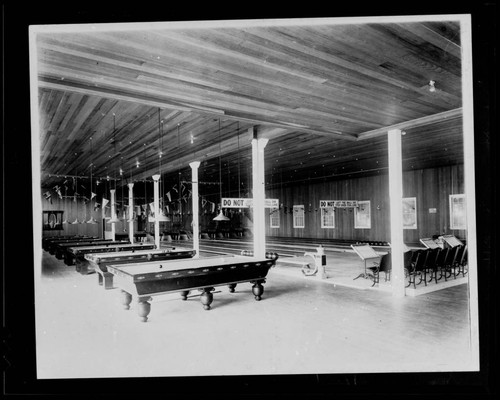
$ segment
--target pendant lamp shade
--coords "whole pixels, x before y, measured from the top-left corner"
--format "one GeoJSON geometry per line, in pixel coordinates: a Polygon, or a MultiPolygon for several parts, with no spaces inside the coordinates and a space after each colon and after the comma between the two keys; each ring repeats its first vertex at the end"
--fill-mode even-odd
{"type": "MultiPolygon", "coordinates": [[[[162,192],[162,187],[164,191],[164,186],[161,179],[162,173],[162,165],[161,161],[163,153],[163,120],[161,120],[160,112],[160,108],[158,108],[158,129],[159,137],[158,141],[159,147],[159,159],[158,157],[159,162],[160,192],[162,192]]],[[[165,214],[160,204],[161,212],[159,209],[159,214],[156,219],[160,222],[169,222],[170,218],[165,214]]],[[[162,195],[162,200],[164,197],[164,192],[162,195]]],[[[179,133],[179,126],[178,131],[179,133]]]]}
{"type": "Polygon", "coordinates": [[[170,220],[171,219],[167,216],[163,214],[160,214],[158,217],[158,221],[161,222],[169,222],[170,220]]]}
{"type": "Polygon", "coordinates": [[[223,214],[222,209],[221,209],[219,214],[212,220],[217,221],[229,221],[230,219],[223,214]]]}
{"type": "Polygon", "coordinates": [[[222,207],[222,188],[221,167],[221,147],[220,126],[220,118],[219,121],[219,179],[220,197],[221,205],[219,214],[212,220],[217,221],[229,221],[230,219],[223,214],[222,207]]]}

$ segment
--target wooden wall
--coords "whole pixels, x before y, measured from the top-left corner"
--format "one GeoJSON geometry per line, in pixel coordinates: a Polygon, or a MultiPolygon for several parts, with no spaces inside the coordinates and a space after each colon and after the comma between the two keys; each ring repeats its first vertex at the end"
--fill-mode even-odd
{"type": "MultiPolygon", "coordinates": [[[[266,218],[266,235],[277,237],[325,238],[382,241],[390,241],[389,200],[389,185],[388,174],[367,177],[328,181],[266,190],[266,198],[278,198],[283,206],[280,210],[280,228],[270,228],[269,217],[266,218]],[[354,212],[350,209],[337,209],[335,216],[335,229],[321,228],[321,214],[319,206],[319,200],[371,200],[371,229],[354,229],[354,212]],[[293,228],[293,220],[292,209],[293,205],[305,205],[305,228],[293,228]]],[[[417,205],[417,229],[404,229],[404,239],[405,243],[416,243],[421,238],[444,233],[453,234],[460,238],[465,238],[466,231],[450,230],[449,194],[464,194],[463,164],[438,168],[408,171],[403,174],[403,197],[416,197],[417,205]],[[436,213],[428,212],[431,208],[436,208],[436,213]]]]}
{"type": "MultiPolygon", "coordinates": [[[[94,211],[89,204],[84,204],[83,199],[79,199],[75,203],[72,198],[65,198],[61,199],[57,196],[53,195],[50,200],[42,196],[42,207],[43,211],[54,210],[64,211],[63,218],[72,223],[76,218],[80,222],[87,221],[92,217],[99,223],[95,224],[82,223],[74,224],[63,224],[63,230],[47,230],[42,232],[43,237],[49,236],[70,235],[85,235],[103,237],[103,230],[111,231],[111,224],[106,224],[104,230],[102,222],[102,210],[94,211]]],[[[128,222],[121,221],[117,223],[115,228],[117,233],[128,232],[128,222]]],[[[135,222],[134,230],[137,231],[137,222],[135,222]]],[[[106,216],[110,216],[109,208],[106,216]]]]}
{"type": "MultiPolygon", "coordinates": [[[[388,182],[388,174],[375,176],[299,184],[294,186],[266,189],[266,198],[278,198],[283,207],[279,210],[280,216],[280,228],[270,228],[269,217],[269,210],[266,211],[266,235],[276,237],[323,238],[380,241],[390,241],[388,182]],[[337,209],[334,229],[321,228],[319,200],[371,200],[371,229],[354,229],[354,213],[352,209],[337,209]],[[305,205],[305,228],[293,228],[292,205],[305,205]]],[[[452,234],[465,239],[466,231],[450,230],[449,194],[464,194],[463,164],[431,169],[408,171],[403,174],[403,196],[417,198],[417,229],[404,229],[404,242],[415,243],[421,238],[443,233],[452,234]],[[431,208],[436,208],[436,213],[428,212],[431,208]]],[[[62,210],[67,221],[90,219],[91,215],[100,222],[101,210],[95,212],[80,200],[75,203],[72,198],[60,199],[56,196],[52,196],[52,203],[42,197],[43,210],[62,210]]],[[[44,236],[70,234],[84,234],[101,237],[103,233],[102,223],[94,224],[64,224],[64,231],[43,231],[44,236]]],[[[191,231],[191,199],[183,205],[184,218],[173,217],[173,222],[161,222],[160,230],[182,229],[191,231]]],[[[216,215],[201,208],[202,212],[200,216],[200,232],[216,227],[212,219],[216,215]]],[[[239,215],[231,214],[231,222],[225,226],[240,227],[251,226],[251,222],[239,215]]],[[[116,233],[127,232],[128,223],[118,222],[116,226],[116,233]]],[[[136,220],[134,230],[141,228],[153,231],[153,224],[139,226],[136,220]]],[[[111,225],[107,224],[106,229],[111,231],[111,225]]],[[[211,201],[219,201],[214,197],[211,201]]]]}

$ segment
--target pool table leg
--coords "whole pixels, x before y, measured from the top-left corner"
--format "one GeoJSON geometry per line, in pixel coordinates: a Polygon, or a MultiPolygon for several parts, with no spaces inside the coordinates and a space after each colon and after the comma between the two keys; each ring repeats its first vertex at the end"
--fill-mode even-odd
{"type": "Polygon", "coordinates": [[[261,299],[261,297],[264,292],[264,288],[262,284],[262,283],[266,282],[264,280],[260,280],[258,281],[254,281],[250,282],[253,283],[252,290],[253,293],[255,297],[255,300],[260,301],[261,299]]]}
{"type": "Polygon", "coordinates": [[[203,308],[206,310],[210,310],[211,308],[210,304],[213,302],[213,294],[211,293],[214,289],[213,287],[209,287],[207,288],[203,288],[202,290],[203,292],[200,298],[202,305],[203,303],[203,308]]]}
{"type": "Polygon", "coordinates": [[[84,262],[86,261],[80,261],[78,260],[74,262],[76,263],[76,268],[75,266],[76,271],[83,275],[87,275],[87,274],[91,273],[88,267],[88,263],[84,262]]]}
{"type": "Polygon", "coordinates": [[[140,318],[141,322],[147,322],[148,318],[147,317],[151,310],[151,304],[147,301],[152,299],[150,298],[152,297],[139,297],[138,300],[138,314],[140,318]]]}
{"type": "Polygon", "coordinates": [[[104,272],[102,273],[102,277],[104,284],[104,289],[108,290],[109,289],[113,289],[113,274],[108,272],[104,272]]]}
{"type": "Polygon", "coordinates": [[[229,284],[228,287],[229,287],[229,291],[230,293],[234,293],[235,292],[235,288],[237,284],[229,284]]]}
{"type": "Polygon", "coordinates": [[[190,291],[188,290],[184,291],[182,291],[181,294],[181,299],[185,301],[186,299],[187,301],[187,297],[190,291]]]}
{"type": "Polygon", "coordinates": [[[132,300],[132,295],[127,292],[123,290],[121,290],[121,301],[124,309],[126,310],[130,309],[130,304],[132,300]]]}

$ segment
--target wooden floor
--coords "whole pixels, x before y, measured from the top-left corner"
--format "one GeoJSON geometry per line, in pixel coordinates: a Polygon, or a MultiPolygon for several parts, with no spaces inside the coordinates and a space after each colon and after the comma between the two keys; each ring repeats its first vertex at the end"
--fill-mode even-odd
{"type": "Polygon", "coordinates": [[[256,302],[251,294],[251,284],[238,285],[235,293],[229,293],[226,287],[217,288],[211,310],[205,311],[196,295],[183,302],[176,293],[153,298],[148,323],[140,323],[133,305],[127,312],[120,307],[117,289],[105,290],[97,284],[97,274],[83,276],[44,251],[42,263],[42,276],[36,286],[37,366],[39,378],[187,376],[296,374],[386,372],[459,371],[474,370],[477,360],[470,343],[469,305],[467,283],[414,297],[395,298],[390,293],[379,290],[360,290],[293,275],[285,266],[277,266],[269,272],[262,301],[256,302]]]}

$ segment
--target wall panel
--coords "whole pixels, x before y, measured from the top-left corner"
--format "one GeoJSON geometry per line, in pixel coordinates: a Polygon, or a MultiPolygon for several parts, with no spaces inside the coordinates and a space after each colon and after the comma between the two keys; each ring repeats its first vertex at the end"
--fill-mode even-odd
{"type": "MultiPolygon", "coordinates": [[[[388,175],[381,174],[373,176],[341,180],[304,183],[289,187],[277,187],[266,190],[266,197],[279,199],[281,206],[280,212],[280,228],[269,228],[269,218],[266,218],[266,232],[267,236],[283,237],[366,240],[377,241],[390,241],[389,206],[389,188],[388,175]],[[337,209],[335,213],[335,229],[321,228],[321,215],[319,207],[319,200],[371,200],[371,229],[354,229],[354,212],[349,209],[337,209]],[[292,206],[300,204],[305,205],[305,228],[300,229],[293,228],[292,206]]],[[[457,165],[430,169],[403,172],[403,197],[417,197],[417,229],[404,229],[404,240],[408,243],[418,242],[419,238],[445,233],[452,234],[465,239],[465,231],[450,231],[449,226],[449,195],[463,193],[463,165],[457,165]]]]}

